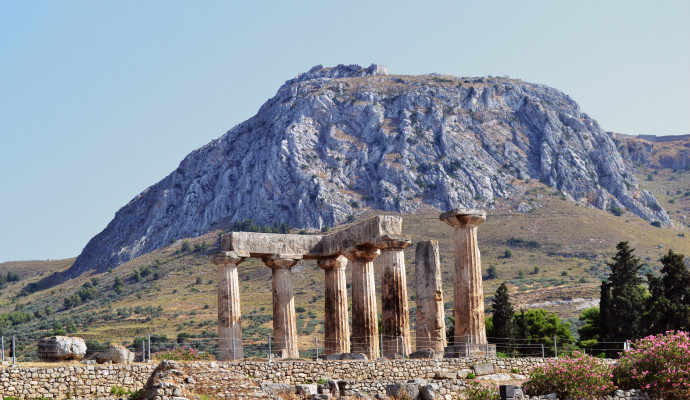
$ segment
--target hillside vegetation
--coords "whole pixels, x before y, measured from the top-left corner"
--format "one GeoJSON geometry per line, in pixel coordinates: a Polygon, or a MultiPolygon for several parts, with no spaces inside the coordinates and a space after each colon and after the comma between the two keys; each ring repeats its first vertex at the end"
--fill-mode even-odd
{"type": "MultiPolygon", "coordinates": [[[[217,250],[218,231],[197,238],[181,240],[103,273],[81,276],[48,289],[22,294],[22,289],[46,276],[67,269],[74,260],[13,262],[0,264],[0,273],[17,272],[20,282],[7,282],[0,300],[0,314],[16,317],[0,320],[2,335],[17,335],[27,358],[35,349],[35,339],[58,332],[73,334],[103,343],[111,341],[128,344],[148,334],[165,335],[173,342],[179,335],[210,339],[206,343],[213,344],[216,333],[216,267],[210,263],[209,255],[217,250]]],[[[496,278],[484,280],[487,305],[500,282],[507,281],[515,307],[538,307],[556,311],[563,319],[574,318],[599,295],[599,281],[609,273],[606,263],[614,253],[616,242],[627,240],[646,264],[644,272],[658,271],[658,258],[670,248],[690,256],[690,243],[683,230],[659,228],[623,210],[620,216],[568,200],[557,191],[537,181],[513,181],[518,190],[516,196],[498,200],[494,209],[488,210],[487,222],[479,228],[479,240],[485,274],[490,265],[494,267],[496,278]],[[524,212],[515,212],[517,205],[524,212]]],[[[240,284],[245,342],[264,343],[271,332],[271,270],[255,259],[249,259],[240,265],[240,284]]],[[[299,317],[298,328],[303,349],[313,345],[313,336],[323,337],[323,272],[312,262],[304,261],[293,269],[295,301],[299,317]]],[[[439,210],[429,206],[412,215],[404,215],[404,232],[411,235],[414,242],[429,239],[439,239],[447,316],[451,314],[453,283],[452,229],[438,220],[439,210]]],[[[684,193],[690,189],[690,172],[657,171],[652,180],[646,180],[643,170],[638,179],[664,203],[673,219],[681,222],[690,200],[684,193]]],[[[409,296],[414,330],[414,243],[406,251],[409,296]]],[[[376,213],[361,208],[355,219],[362,219],[376,213]]],[[[380,268],[376,268],[376,283],[380,291],[380,268]]]]}

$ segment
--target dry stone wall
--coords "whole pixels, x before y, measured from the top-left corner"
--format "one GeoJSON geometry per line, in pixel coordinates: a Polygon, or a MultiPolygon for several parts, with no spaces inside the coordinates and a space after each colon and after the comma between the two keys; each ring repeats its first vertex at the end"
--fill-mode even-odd
{"type": "Polygon", "coordinates": [[[264,380],[293,385],[313,381],[335,379],[340,380],[365,381],[388,380],[392,381],[407,380],[418,378],[432,379],[441,373],[447,379],[458,379],[457,372],[466,369],[472,369],[474,365],[490,363],[495,365],[495,372],[510,372],[515,368],[525,375],[535,367],[544,363],[544,358],[517,358],[513,359],[501,358],[458,358],[454,359],[439,359],[397,360],[389,359],[378,361],[320,361],[281,361],[269,363],[261,361],[246,361],[237,363],[237,367],[241,369],[245,374],[264,380]]]}
{"type": "Polygon", "coordinates": [[[154,370],[155,365],[141,364],[133,365],[106,365],[58,366],[51,368],[30,368],[10,367],[0,370],[0,397],[35,398],[39,397],[54,398],[98,398],[111,396],[111,389],[117,386],[133,392],[144,387],[148,378],[154,370]]]}

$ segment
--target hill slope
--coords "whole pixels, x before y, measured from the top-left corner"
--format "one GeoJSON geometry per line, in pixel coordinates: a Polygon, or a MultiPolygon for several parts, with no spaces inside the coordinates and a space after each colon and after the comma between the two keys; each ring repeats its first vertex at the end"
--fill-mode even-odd
{"type": "Polygon", "coordinates": [[[91,269],[101,272],[168,244],[172,239],[198,236],[248,218],[260,225],[288,224],[293,227],[321,228],[343,222],[360,207],[409,213],[428,205],[441,209],[456,207],[494,207],[498,199],[512,196],[516,190],[513,180],[535,178],[562,192],[566,198],[602,209],[613,207],[626,208],[644,219],[670,224],[670,219],[651,194],[638,188],[637,181],[619,154],[611,138],[565,94],[548,87],[505,78],[460,78],[438,75],[390,76],[384,67],[373,65],[366,69],[343,65],[333,68],[317,67],[285,83],[255,116],[233,128],[222,137],[189,154],[175,171],[121,208],[106,229],[91,240],[71,268],[60,276],[69,280],[91,269]]]}
{"type": "MultiPolygon", "coordinates": [[[[89,339],[131,344],[134,339],[150,333],[168,336],[171,347],[175,338],[191,335],[196,346],[215,347],[217,312],[217,268],[209,262],[209,254],[216,250],[217,231],[189,240],[192,249],[202,249],[204,240],[209,246],[207,251],[182,251],[184,241],[180,240],[132,260],[109,272],[86,274],[53,287],[23,296],[18,295],[23,285],[34,283],[43,276],[66,269],[73,260],[51,262],[7,263],[0,265],[0,272],[19,271],[22,281],[9,283],[0,297],[0,315],[23,313],[30,316],[30,320],[18,319],[16,324],[0,323],[0,334],[17,335],[23,360],[35,351],[37,338],[49,335],[57,328],[89,339]],[[84,284],[93,283],[98,295],[70,308],[65,307],[64,299],[82,290],[84,284]],[[121,293],[113,288],[117,278],[123,281],[121,293]],[[21,273],[29,264],[31,273],[21,273]]],[[[643,272],[658,272],[660,256],[670,249],[690,256],[690,244],[683,231],[657,228],[627,211],[619,216],[568,200],[558,191],[535,180],[514,182],[516,194],[507,199],[499,199],[478,231],[483,267],[496,266],[498,278],[484,281],[487,309],[492,295],[501,282],[508,281],[511,298],[516,308],[539,307],[555,311],[563,318],[573,318],[598,297],[600,279],[608,274],[606,263],[615,252],[616,242],[628,239],[645,265],[643,272]],[[505,250],[511,250],[511,257],[505,257],[505,250]]],[[[271,271],[258,260],[251,259],[241,264],[239,268],[243,334],[247,343],[266,344],[266,338],[271,332],[271,271]]],[[[299,319],[298,328],[302,350],[313,346],[315,336],[322,340],[324,296],[323,271],[312,262],[304,261],[293,269],[295,301],[299,319]]],[[[412,240],[438,239],[440,244],[446,314],[452,316],[453,282],[452,230],[438,220],[439,209],[422,205],[414,215],[402,214],[404,232],[412,235],[412,240]]],[[[405,250],[409,300],[413,331],[415,310],[414,245],[405,250]]],[[[653,183],[660,185],[678,184],[690,189],[690,171],[673,173],[669,170],[660,170],[653,183]]],[[[375,265],[377,298],[381,298],[381,268],[375,265]]],[[[356,217],[360,219],[377,212],[370,209],[360,209],[356,217]]]]}

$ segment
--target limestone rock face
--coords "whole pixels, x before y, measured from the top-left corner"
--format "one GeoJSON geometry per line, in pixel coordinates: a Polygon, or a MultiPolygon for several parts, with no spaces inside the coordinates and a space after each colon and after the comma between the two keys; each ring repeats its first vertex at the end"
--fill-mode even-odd
{"type": "Polygon", "coordinates": [[[48,337],[41,340],[38,345],[38,356],[41,361],[77,360],[83,359],[86,353],[86,345],[84,339],[77,337],[56,336],[52,337],[48,337]]]}
{"type": "Polygon", "coordinates": [[[218,228],[227,228],[231,222],[251,218],[258,225],[288,224],[298,228],[332,226],[347,219],[361,207],[412,213],[425,203],[443,210],[455,208],[489,208],[497,198],[508,197],[515,192],[514,179],[538,179],[562,192],[567,198],[605,210],[612,205],[626,208],[645,219],[671,223],[652,195],[642,190],[608,134],[568,96],[552,88],[508,78],[461,78],[443,75],[402,76],[388,75],[385,67],[374,65],[367,68],[341,65],[333,68],[316,67],[288,82],[251,117],[212,142],[190,153],[170,175],[141,193],[120,209],[106,228],[90,241],[64,278],[72,278],[91,268],[101,271],[168,244],[171,239],[198,236],[218,228]]]}
{"type": "Polygon", "coordinates": [[[104,363],[109,361],[113,363],[128,364],[134,362],[135,354],[126,348],[120,345],[114,343],[109,345],[106,349],[97,356],[96,359],[98,363],[104,363]]]}

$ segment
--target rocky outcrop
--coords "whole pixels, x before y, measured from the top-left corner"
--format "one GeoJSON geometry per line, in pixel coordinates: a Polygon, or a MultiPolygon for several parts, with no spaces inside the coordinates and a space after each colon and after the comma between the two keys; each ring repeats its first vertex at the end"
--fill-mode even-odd
{"type": "Polygon", "coordinates": [[[623,206],[643,218],[670,224],[670,220],[650,193],[639,190],[637,181],[620,155],[613,140],[569,96],[549,87],[506,78],[460,78],[442,75],[402,76],[389,75],[384,67],[373,65],[368,68],[341,65],[333,68],[316,67],[284,84],[256,115],[205,146],[190,153],[173,173],[149,188],[120,209],[105,230],[91,240],[64,278],[74,277],[90,269],[101,271],[168,244],[172,239],[197,236],[212,230],[227,228],[234,221],[252,219],[258,225],[288,224],[293,227],[319,228],[344,221],[361,207],[412,213],[425,203],[441,209],[464,208],[491,208],[496,199],[514,194],[516,179],[538,179],[562,192],[567,198],[602,209],[623,206]]]}
{"type": "Polygon", "coordinates": [[[653,168],[666,168],[678,170],[690,170],[690,135],[674,136],[652,136],[648,135],[632,136],[615,133],[610,133],[617,143],[618,149],[623,158],[635,165],[640,165],[653,168]]]}
{"type": "Polygon", "coordinates": [[[77,360],[83,359],[86,353],[87,348],[84,339],[77,337],[56,336],[52,337],[48,337],[41,340],[38,345],[38,349],[37,353],[40,360],[44,361],[77,360]]]}

